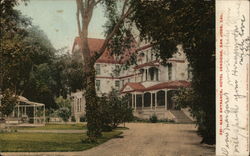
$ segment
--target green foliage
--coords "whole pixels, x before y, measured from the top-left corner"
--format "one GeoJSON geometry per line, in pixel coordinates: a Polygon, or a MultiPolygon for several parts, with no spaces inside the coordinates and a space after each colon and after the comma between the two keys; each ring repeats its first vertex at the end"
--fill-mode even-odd
{"type": "Polygon", "coordinates": [[[70,99],[66,99],[61,96],[60,96],[56,98],[55,97],[55,101],[57,105],[59,108],[63,108],[63,107],[71,109],[71,100],[70,99]]]}
{"type": "Polygon", "coordinates": [[[68,120],[71,115],[71,101],[68,99],[64,99],[61,95],[59,98],[58,96],[55,100],[56,103],[59,108],[60,109],[56,110],[56,114],[65,122],[68,121],[68,120]]]}
{"type": "Polygon", "coordinates": [[[71,116],[71,112],[69,108],[65,107],[61,107],[63,108],[59,108],[57,111],[58,116],[61,118],[63,118],[61,119],[65,122],[67,122],[70,116],[71,116]]]}
{"type": "Polygon", "coordinates": [[[156,55],[160,57],[165,61],[175,53],[177,44],[182,44],[184,51],[193,70],[192,71],[193,76],[192,81],[192,85],[193,91],[188,93],[187,94],[189,103],[185,103],[192,109],[192,113],[197,120],[198,128],[198,132],[203,138],[202,142],[213,144],[215,143],[215,0],[207,1],[184,0],[180,1],[159,0],[161,1],[138,1],[135,4],[137,9],[134,17],[133,18],[141,34],[140,33],[142,39],[149,39],[154,46],[154,49],[158,51],[156,55]]]}
{"type": "Polygon", "coordinates": [[[158,119],[156,115],[157,114],[152,114],[154,115],[150,116],[149,120],[151,121],[149,122],[156,123],[158,122],[158,119]]]}
{"type": "Polygon", "coordinates": [[[102,128],[104,131],[111,130],[117,127],[119,124],[131,121],[133,120],[133,115],[132,110],[128,105],[128,99],[126,96],[122,97],[119,97],[119,94],[114,90],[106,97],[104,96],[100,98],[99,102],[101,106],[102,122],[103,127],[102,128]]]}
{"type": "Polygon", "coordinates": [[[83,76],[82,64],[73,60],[69,54],[60,54],[64,53],[65,49],[56,50],[53,46],[44,32],[37,26],[32,26],[29,18],[25,17],[18,11],[13,8],[21,2],[15,0],[11,1],[5,0],[1,2],[1,15],[0,48],[0,87],[2,90],[9,89],[13,91],[18,95],[22,95],[33,101],[44,103],[48,109],[57,108],[57,105],[55,104],[54,97],[62,96],[66,97],[69,92],[72,91],[83,88],[82,78],[83,76]]]}
{"type": "Polygon", "coordinates": [[[71,122],[76,122],[76,120],[75,116],[71,116],[71,122]]]}
{"type": "Polygon", "coordinates": [[[17,102],[17,98],[11,90],[7,89],[6,89],[1,96],[2,96],[1,100],[0,109],[1,114],[4,115],[8,116],[13,112],[15,105],[16,107],[17,102]]]}
{"type": "Polygon", "coordinates": [[[80,118],[80,122],[86,122],[86,117],[85,116],[81,116],[80,118]]]}

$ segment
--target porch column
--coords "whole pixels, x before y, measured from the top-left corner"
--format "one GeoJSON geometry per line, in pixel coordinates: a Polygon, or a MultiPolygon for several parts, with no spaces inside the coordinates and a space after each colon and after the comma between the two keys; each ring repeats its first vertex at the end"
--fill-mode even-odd
{"type": "Polygon", "coordinates": [[[151,111],[153,106],[153,101],[152,96],[153,98],[152,94],[151,92],[151,111]]]}
{"type": "Polygon", "coordinates": [[[33,111],[34,116],[34,120],[33,122],[35,125],[36,121],[36,118],[35,120],[36,114],[36,109],[35,111],[36,108],[34,104],[34,108],[33,106],[34,110],[33,111]]]}
{"type": "Polygon", "coordinates": [[[155,110],[157,106],[157,92],[155,92],[155,110]]]}
{"type": "Polygon", "coordinates": [[[134,108],[134,96],[135,95],[131,94],[132,98],[131,96],[132,100],[131,107],[134,108]]]}
{"type": "Polygon", "coordinates": [[[135,101],[135,109],[136,111],[137,99],[136,101],[137,97],[136,95],[138,94],[135,94],[135,99],[134,97],[135,101]]]}
{"type": "Polygon", "coordinates": [[[142,93],[142,110],[144,107],[144,93],[142,93]]]}
{"type": "Polygon", "coordinates": [[[44,124],[45,122],[45,104],[43,107],[43,112],[44,124]]]}
{"type": "Polygon", "coordinates": [[[77,113],[77,98],[76,96],[74,103],[74,112],[77,113]]]}
{"type": "Polygon", "coordinates": [[[165,110],[169,109],[167,107],[167,91],[169,90],[165,90],[165,110]]]}
{"type": "Polygon", "coordinates": [[[148,79],[148,69],[146,67],[145,72],[145,81],[149,80],[148,79]]]}
{"type": "Polygon", "coordinates": [[[26,108],[26,104],[24,107],[24,111],[25,115],[27,115],[26,108]]]}
{"type": "Polygon", "coordinates": [[[17,107],[18,109],[17,118],[19,118],[19,104],[17,107]]]}

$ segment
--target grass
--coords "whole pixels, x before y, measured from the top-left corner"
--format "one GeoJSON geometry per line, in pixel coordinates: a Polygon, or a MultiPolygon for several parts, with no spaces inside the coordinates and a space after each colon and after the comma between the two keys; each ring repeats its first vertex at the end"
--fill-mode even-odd
{"type": "Polygon", "coordinates": [[[78,123],[80,124],[46,124],[45,126],[37,127],[13,127],[14,129],[21,130],[81,130],[86,129],[86,125],[84,124],[78,123]]]}
{"type": "Polygon", "coordinates": [[[36,152],[63,151],[80,151],[88,149],[98,145],[112,138],[119,136],[122,132],[120,131],[113,131],[111,132],[104,132],[102,137],[98,139],[97,143],[84,143],[83,144],[82,139],[86,139],[87,137],[85,133],[74,134],[52,133],[0,133],[0,151],[3,152],[36,152]]]}

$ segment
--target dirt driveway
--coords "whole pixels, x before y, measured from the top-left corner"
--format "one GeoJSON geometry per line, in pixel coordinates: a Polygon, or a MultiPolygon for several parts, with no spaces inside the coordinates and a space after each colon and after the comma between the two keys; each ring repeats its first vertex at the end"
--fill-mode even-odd
{"type": "MultiPolygon", "coordinates": [[[[155,124],[145,123],[130,123],[125,126],[129,127],[129,130],[125,130],[121,137],[113,139],[99,146],[85,151],[79,152],[70,152],[66,153],[54,152],[41,153],[37,154],[31,153],[28,155],[51,155],[55,156],[59,155],[80,156],[210,156],[214,155],[214,148],[198,144],[202,139],[196,135],[195,130],[195,125],[191,124],[163,124],[159,123],[155,124]]],[[[25,153],[19,153],[22,155],[25,153]]]]}

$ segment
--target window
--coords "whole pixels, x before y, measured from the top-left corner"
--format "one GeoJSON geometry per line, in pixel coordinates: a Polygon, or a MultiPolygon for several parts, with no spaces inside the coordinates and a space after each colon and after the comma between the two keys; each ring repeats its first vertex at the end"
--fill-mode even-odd
{"type": "Polygon", "coordinates": [[[159,70],[157,68],[156,73],[156,81],[159,81],[159,70]]]}
{"type": "Polygon", "coordinates": [[[100,75],[101,73],[101,69],[100,64],[96,64],[96,75],[100,75]]]}
{"type": "Polygon", "coordinates": [[[81,100],[77,99],[77,112],[80,112],[80,101],[81,100]]]}
{"type": "Polygon", "coordinates": [[[124,86],[124,80],[122,80],[122,86],[124,86]]]}
{"type": "Polygon", "coordinates": [[[120,88],[120,84],[119,80],[116,80],[115,83],[115,87],[119,89],[120,88]]]}
{"type": "Polygon", "coordinates": [[[115,76],[119,76],[120,69],[119,65],[115,65],[115,67],[114,72],[115,76]]]}
{"type": "Polygon", "coordinates": [[[140,70],[141,78],[141,82],[143,82],[144,70],[145,69],[140,69],[139,72],[140,70]]]}
{"type": "Polygon", "coordinates": [[[96,80],[96,90],[99,91],[100,91],[100,80],[96,80]]]}
{"type": "Polygon", "coordinates": [[[151,61],[153,61],[154,57],[153,59],[154,55],[153,52],[152,54],[151,52],[151,61]]]}
{"type": "Polygon", "coordinates": [[[191,73],[192,69],[190,64],[188,64],[188,70],[187,68],[188,72],[188,80],[192,79],[192,71],[191,73]]]}
{"type": "Polygon", "coordinates": [[[149,68],[149,70],[150,80],[153,81],[154,79],[154,72],[155,72],[154,68],[149,68]]]}
{"type": "Polygon", "coordinates": [[[80,98],[79,101],[79,112],[81,112],[82,108],[82,98],[80,98]]]}
{"type": "Polygon", "coordinates": [[[172,64],[169,63],[167,66],[168,68],[168,80],[172,80],[172,64]]]}

